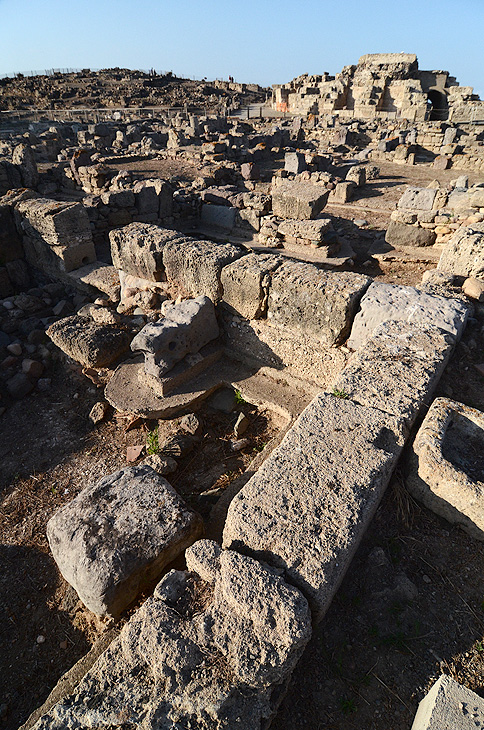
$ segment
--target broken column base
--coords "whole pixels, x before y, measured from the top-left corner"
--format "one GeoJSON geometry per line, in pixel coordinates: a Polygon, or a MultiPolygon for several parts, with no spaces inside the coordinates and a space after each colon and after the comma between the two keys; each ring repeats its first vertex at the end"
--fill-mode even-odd
{"type": "Polygon", "coordinates": [[[220,359],[223,352],[222,346],[218,343],[211,342],[205,346],[198,352],[194,354],[188,354],[168,372],[165,376],[157,377],[151,374],[145,372],[144,368],[138,371],[140,383],[148,387],[156,394],[164,397],[175,390],[179,386],[197,376],[210,366],[220,359]]]}

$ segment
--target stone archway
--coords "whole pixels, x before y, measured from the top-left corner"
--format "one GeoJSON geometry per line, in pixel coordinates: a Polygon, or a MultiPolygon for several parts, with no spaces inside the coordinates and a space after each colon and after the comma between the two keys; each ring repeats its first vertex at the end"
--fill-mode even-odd
{"type": "Polygon", "coordinates": [[[437,120],[442,121],[447,120],[449,111],[448,106],[448,102],[446,94],[441,90],[433,88],[428,90],[427,97],[427,102],[429,113],[429,120],[437,120]]]}

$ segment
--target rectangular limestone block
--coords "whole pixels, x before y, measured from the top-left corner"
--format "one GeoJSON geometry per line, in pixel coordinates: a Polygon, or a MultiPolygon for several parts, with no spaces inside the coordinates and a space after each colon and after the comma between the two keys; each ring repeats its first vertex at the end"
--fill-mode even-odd
{"type": "Polygon", "coordinates": [[[168,242],[174,240],[185,240],[185,236],[179,232],[140,222],[136,222],[109,232],[109,236],[113,265],[118,269],[132,276],[153,281],[162,281],[165,277],[163,261],[163,249],[168,242]]]}
{"type": "Polygon", "coordinates": [[[421,188],[409,186],[405,191],[398,202],[397,206],[399,209],[414,210],[432,210],[437,191],[433,188],[421,188]]]}
{"type": "Polygon", "coordinates": [[[324,394],[315,398],[305,410],[277,448],[231,502],[224,530],[224,546],[253,556],[285,571],[288,580],[305,594],[312,606],[316,619],[323,617],[343,577],[384,492],[403,445],[402,423],[394,417],[372,408],[364,407],[330,394],[324,394]]]}
{"type": "Polygon", "coordinates": [[[475,693],[463,686],[447,675],[442,675],[432,687],[424,699],[420,703],[411,730],[478,730],[484,728],[484,700],[475,693]]]}
{"type": "Polygon", "coordinates": [[[230,231],[234,228],[236,219],[236,208],[221,205],[203,204],[201,211],[201,221],[204,225],[230,231]]]}
{"type": "Polygon", "coordinates": [[[316,218],[324,208],[327,202],[329,192],[322,187],[308,183],[291,182],[283,180],[281,184],[273,188],[272,193],[272,204],[273,214],[284,219],[305,219],[307,220],[316,218]]]}
{"type": "Polygon", "coordinates": [[[223,289],[222,301],[227,308],[248,320],[263,317],[266,309],[270,275],[282,262],[281,257],[271,254],[251,254],[236,260],[222,269],[221,276],[221,282],[223,289]]]}
{"type": "Polygon", "coordinates": [[[442,252],[437,269],[459,276],[472,277],[484,280],[484,223],[476,223],[469,226],[462,226],[454,233],[445,246],[442,252]]]}
{"type": "Polygon", "coordinates": [[[123,353],[128,350],[132,335],[126,328],[117,325],[97,324],[90,319],[78,315],[74,315],[59,320],[50,325],[46,333],[57,347],[70,357],[86,367],[103,367],[112,363],[123,353]]]}
{"type": "Polygon", "coordinates": [[[465,327],[470,310],[469,305],[460,299],[453,299],[426,293],[410,286],[402,286],[379,282],[373,282],[369,287],[360,302],[360,308],[355,317],[347,344],[350,349],[357,350],[368,339],[378,325],[387,320],[395,320],[412,323],[426,328],[431,327],[437,327],[451,334],[458,340],[465,327]]]}
{"type": "Polygon", "coordinates": [[[57,703],[34,725],[34,730],[64,730],[76,728],[191,728],[199,730],[265,730],[283,698],[293,670],[311,636],[311,620],[308,605],[302,594],[274,572],[250,558],[230,551],[223,551],[213,542],[202,540],[195,543],[186,553],[189,572],[172,571],[165,576],[150,596],[124,626],[120,634],[81,680],[74,693],[57,703]]]}
{"type": "Polygon", "coordinates": [[[142,589],[161,575],[163,568],[201,535],[203,528],[202,518],[188,508],[168,482],[151,468],[144,464],[119,470],[81,491],[76,498],[56,512],[47,524],[47,535],[53,556],[64,578],[74,587],[82,601],[90,610],[99,615],[110,614],[116,616],[133,601],[142,589]]]}
{"type": "Polygon", "coordinates": [[[361,405],[377,408],[385,412],[404,419],[408,429],[410,429],[422,405],[427,404],[446,366],[454,347],[455,337],[435,327],[423,328],[413,323],[389,320],[379,325],[361,347],[354,353],[334,384],[334,389],[361,405]]]}
{"type": "Polygon", "coordinates": [[[174,240],[167,243],[163,251],[163,261],[168,282],[182,291],[193,296],[205,295],[211,298],[213,302],[217,302],[222,296],[221,274],[223,267],[241,257],[246,253],[244,249],[231,244],[219,244],[209,241],[200,241],[193,239],[174,240]]]}
{"type": "Polygon", "coordinates": [[[372,280],[368,277],[350,272],[328,272],[310,264],[288,261],[280,266],[272,275],[268,301],[268,318],[277,325],[288,327],[303,335],[308,335],[326,346],[337,344],[344,340],[350,328],[355,311],[361,298],[372,280]]]}
{"type": "Polygon", "coordinates": [[[31,228],[48,246],[59,246],[66,247],[92,244],[92,234],[88,215],[82,203],[74,203],[60,202],[43,198],[36,198],[17,202],[16,210],[22,221],[21,226],[28,235],[31,228]]]}

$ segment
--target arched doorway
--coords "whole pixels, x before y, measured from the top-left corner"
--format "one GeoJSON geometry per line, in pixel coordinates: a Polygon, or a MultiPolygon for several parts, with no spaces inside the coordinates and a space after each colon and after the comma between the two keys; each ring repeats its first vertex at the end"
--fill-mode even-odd
{"type": "Polygon", "coordinates": [[[447,120],[449,112],[447,98],[446,94],[436,89],[429,89],[427,97],[427,102],[429,114],[429,120],[447,120]]]}

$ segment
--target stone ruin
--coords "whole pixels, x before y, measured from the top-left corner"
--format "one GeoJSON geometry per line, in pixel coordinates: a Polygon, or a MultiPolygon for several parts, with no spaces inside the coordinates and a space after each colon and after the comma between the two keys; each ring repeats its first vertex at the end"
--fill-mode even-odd
{"type": "MultiPolygon", "coordinates": [[[[250,401],[267,403],[285,415],[289,426],[276,448],[262,458],[250,478],[213,514],[219,517],[219,531],[205,538],[203,521],[149,462],[127,467],[90,485],[49,520],[46,533],[59,570],[94,614],[117,617],[144,590],[158,581],[155,590],[107,646],[93,654],[67,692],[52,696],[24,728],[127,727],[268,728],[315,625],[323,619],[422,412],[432,401],[432,394],[469,319],[484,300],[484,204],[481,185],[469,186],[463,175],[448,187],[407,188],[389,222],[385,240],[374,240],[371,256],[388,256],[387,248],[432,249],[440,261],[418,288],[384,283],[350,270],[354,254],[326,207],[343,204],[379,172],[358,140],[367,128],[280,122],[280,126],[181,117],[168,125],[164,120],[137,130],[114,122],[75,132],[59,127],[25,147],[7,143],[11,156],[0,163],[5,195],[0,200],[0,289],[4,308],[29,336],[42,325],[57,348],[94,378],[97,368],[110,371],[104,398],[117,410],[148,418],[168,418],[191,409],[225,385],[236,387],[250,401]],[[188,184],[154,178],[142,180],[109,169],[108,160],[130,155],[196,161],[205,174],[188,184]],[[60,283],[73,294],[71,307],[62,299],[45,321],[28,322],[60,283]],[[57,162],[39,175],[35,159],[56,149],[62,136],[57,162]],[[357,158],[348,163],[338,151],[352,136],[357,158]],[[186,569],[168,569],[184,553],[186,569]],[[277,155],[285,167],[263,169],[277,155]],[[339,138],[324,147],[328,129],[339,138]]],[[[418,498],[483,539],[479,487],[462,454],[462,443],[471,438],[483,444],[483,414],[456,403],[436,400],[413,442],[411,487],[418,498]]],[[[411,88],[409,73],[420,73],[422,91],[412,92],[420,105],[425,74],[418,71],[415,58],[366,58],[350,74],[355,113],[367,107],[356,90],[367,88],[371,67],[394,75],[383,97],[411,88]]],[[[13,376],[23,346],[9,341],[6,388],[11,399],[25,397],[35,387],[47,387],[41,350],[13,376]]],[[[416,717],[414,729],[429,728],[430,704],[438,717],[440,684],[416,717]]],[[[444,88],[456,88],[446,77],[437,81],[444,88]]]]}

